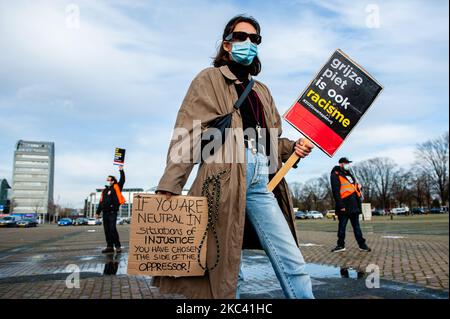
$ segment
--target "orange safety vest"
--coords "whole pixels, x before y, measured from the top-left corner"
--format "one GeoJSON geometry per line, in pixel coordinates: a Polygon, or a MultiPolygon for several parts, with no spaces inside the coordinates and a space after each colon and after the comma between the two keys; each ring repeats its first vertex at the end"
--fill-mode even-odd
{"type": "MultiPolygon", "coordinates": [[[[123,205],[126,201],[117,183],[116,182],[113,186],[114,189],[120,205],[123,205]]],[[[103,198],[103,192],[101,193],[100,202],[102,202],[103,198]]]]}
{"type": "Polygon", "coordinates": [[[355,184],[349,182],[348,179],[340,175],[339,174],[340,185],[341,183],[340,190],[340,195],[342,199],[343,199],[351,195],[355,192],[356,192],[358,197],[361,197],[361,193],[358,186],[355,184]]]}

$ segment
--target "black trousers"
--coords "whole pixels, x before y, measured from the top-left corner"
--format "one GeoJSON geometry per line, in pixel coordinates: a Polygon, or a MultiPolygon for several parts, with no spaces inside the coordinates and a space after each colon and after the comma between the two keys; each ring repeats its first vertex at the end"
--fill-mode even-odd
{"type": "Polygon", "coordinates": [[[117,217],[118,212],[116,211],[104,211],[103,214],[103,223],[105,236],[107,244],[107,247],[121,247],[121,244],[119,239],[119,235],[116,227],[117,217]]]}
{"type": "Polygon", "coordinates": [[[359,246],[361,246],[365,243],[359,222],[359,214],[354,212],[350,212],[352,213],[339,214],[338,219],[339,219],[338,234],[338,238],[337,245],[345,248],[345,241],[346,227],[349,220],[350,220],[354,233],[355,238],[359,246]]]}

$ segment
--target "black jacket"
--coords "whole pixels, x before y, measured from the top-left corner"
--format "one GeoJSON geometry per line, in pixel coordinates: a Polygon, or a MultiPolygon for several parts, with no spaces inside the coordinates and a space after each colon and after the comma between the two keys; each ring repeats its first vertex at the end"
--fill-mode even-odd
{"type": "MultiPolygon", "coordinates": [[[[118,198],[114,189],[113,186],[106,186],[104,190],[102,192],[102,197],[97,208],[96,213],[99,214],[103,211],[109,212],[114,211],[118,211],[120,206],[118,198]]],[[[120,170],[120,179],[118,183],[117,184],[122,192],[123,188],[125,181],[125,174],[123,170],[120,170]]]]}
{"type": "Polygon", "coordinates": [[[362,213],[362,202],[360,196],[359,198],[356,192],[351,195],[343,199],[341,198],[340,194],[340,190],[341,184],[339,178],[339,176],[347,177],[345,176],[350,176],[354,183],[356,184],[356,180],[350,171],[346,171],[339,166],[335,166],[332,170],[330,176],[331,186],[333,195],[336,205],[335,210],[336,214],[340,214],[343,207],[346,213],[355,213],[359,214],[362,213]]]}

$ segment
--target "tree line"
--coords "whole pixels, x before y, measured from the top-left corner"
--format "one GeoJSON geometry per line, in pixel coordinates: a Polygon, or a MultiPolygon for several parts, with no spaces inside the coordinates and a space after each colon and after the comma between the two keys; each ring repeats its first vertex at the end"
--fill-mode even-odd
{"type": "MultiPolygon", "coordinates": [[[[417,145],[414,154],[414,164],[407,168],[399,166],[393,159],[385,157],[376,157],[352,165],[351,171],[362,186],[364,202],[371,203],[372,208],[383,209],[406,206],[411,207],[430,207],[448,206],[449,188],[449,133],[447,132],[442,135],[417,145]]],[[[309,180],[305,183],[294,182],[290,185],[294,206],[304,211],[314,210],[323,211],[334,209],[334,202],[330,182],[330,173],[328,172],[319,177],[309,180]]]]}

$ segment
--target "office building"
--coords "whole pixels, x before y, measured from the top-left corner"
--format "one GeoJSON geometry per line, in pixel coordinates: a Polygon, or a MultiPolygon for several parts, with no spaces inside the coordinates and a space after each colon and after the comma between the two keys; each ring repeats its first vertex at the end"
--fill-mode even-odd
{"type": "Polygon", "coordinates": [[[17,142],[14,154],[13,180],[11,206],[11,211],[20,214],[27,214],[36,213],[41,222],[47,220],[53,203],[54,170],[55,147],[53,142],[38,142],[21,140],[17,142]]]}
{"type": "MultiPolygon", "coordinates": [[[[155,194],[156,186],[146,190],[145,192],[143,188],[125,188],[121,191],[126,200],[125,204],[121,205],[118,213],[118,217],[127,218],[131,217],[132,213],[133,205],[133,198],[135,193],[140,193],[155,194]]],[[[85,216],[90,218],[95,216],[98,205],[103,189],[98,188],[95,192],[90,193],[88,197],[85,200],[84,210],[85,212],[85,216]]],[[[187,195],[189,190],[186,188],[182,190],[182,195],[187,195]]]]}
{"type": "MultiPolygon", "coordinates": [[[[121,205],[118,213],[118,217],[130,217],[132,211],[133,197],[135,193],[144,193],[144,189],[140,188],[125,188],[121,191],[126,200],[125,204],[121,205]]],[[[98,205],[103,189],[96,189],[96,191],[91,193],[85,200],[85,216],[90,218],[95,216],[98,205]]]]}
{"type": "Polygon", "coordinates": [[[10,190],[11,188],[9,184],[6,179],[0,179],[0,213],[9,213],[10,194],[10,190]]]}

